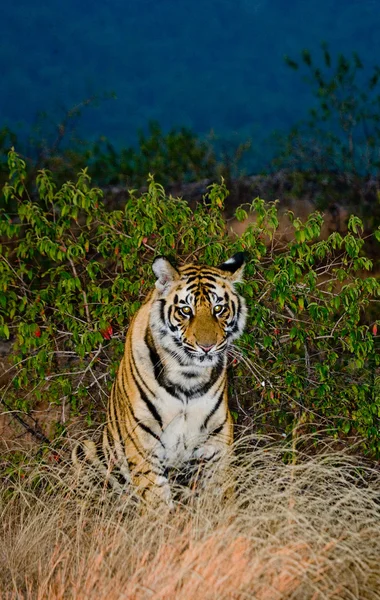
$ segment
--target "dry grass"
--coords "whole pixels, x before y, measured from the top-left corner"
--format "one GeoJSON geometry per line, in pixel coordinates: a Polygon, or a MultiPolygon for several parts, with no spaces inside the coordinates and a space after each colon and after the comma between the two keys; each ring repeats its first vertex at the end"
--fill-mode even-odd
{"type": "Polygon", "coordinates": [[[326,450],[315,457],[298,456],[296,461],[286,465],[283,461],[283,450],[278,446],[246,439],[239,442],[240,450],[231,470],[236,476],[238,493],[223,504],[221,489],[212,488],[197,495],[187,488],[173,513],[149,510],[141,513],[128,495],[116,499],[107,492],[77,493],[75,480],[66,465],[33,468],[24,479],[7,485],[1,499],[0,585],[3,599],[148,600],[201,600],[248,599],[267,600],[380,599],[380,473],[355,459],[326,450]]]}

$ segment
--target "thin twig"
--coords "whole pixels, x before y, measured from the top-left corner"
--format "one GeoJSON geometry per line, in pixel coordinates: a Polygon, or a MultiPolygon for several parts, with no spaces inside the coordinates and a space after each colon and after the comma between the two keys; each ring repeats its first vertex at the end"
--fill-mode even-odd
{"type": "Polygon", "coordinates": [[[104,345],[100,344],[98,349],[87,366],[83,372],[82,370],[82,376],[79,381],[77,386],[77,390],[79,388],[82,383],[87,372],[90,370],[92,374],[91,368],[93,364],[101,352],[103,348],[103,346],[104,345]]]}
{"type": "MultiPolygon", "coordinates": [[[[84,301],[84,308],[86,313],[87,321],[88,324],[91,328],[91,319],[88,306],[86,290],[82,289],[82,293],[84,301]]],[[[79,279],[75,265],[72,259],[70,258],[68,259],[72,268],[73,272],[75,278],[79,279]]]]}
{"type": "MultiPolygon", "coordinates": [[[[42,442],[50,445],[51,441],[49,440],[41,430],[35,420],[34,422],[36,428],[31,427],[19,414],[18,412],[12,410],[2,398],[2,403],[7,409],[7,413],[2,414],[9,414],[13,417],[32,435],[37,439],[42,442]]],[[[32,420],[34,420],[31,416],[32,420]]]]}
{"type": "MultiPolygon", "coordinates": [[[[310,356],[308,346],[306,342],[306,340],[304,343],[305,361],[306,368],[308,377],[308,379],[311,379],[311,373],[310,356]]],[[[295,320],[295,316],[292,310],[286,305],[285,304],[285,309],[288,314],[289,314],[291,318],[295,320]]]]}
{"type": "MultiPolygon", "coordinates": [[[[108,227],[112,230],[119,235],[120,235],[129,239],[133,239],[131,238],[133,237],[117,229],[113,226],[108,223],[100,222],[103,225],[108,227]]],[[[155,253],[156,251],[156,249],[155,249],[149,245],[143,242],[144,247],[149,249],[150,250],[155,253]]]]}

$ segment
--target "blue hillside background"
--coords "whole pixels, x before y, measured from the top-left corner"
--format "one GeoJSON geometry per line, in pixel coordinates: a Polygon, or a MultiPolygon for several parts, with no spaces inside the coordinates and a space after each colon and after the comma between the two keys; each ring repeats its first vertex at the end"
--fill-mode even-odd
{"type": "Polygon", "coordinates": [[[156,120],[164,130],[176,126],[185,126],[206,137],[212,130],[219,140],[242,141],[251,137],[257,169],[263,167],[270,154],[268,139],[274,130],[284,131],[306,113],[312,102],[311,93],[301,76],[285,64],[284,55],[297,60],[305,47],[318,57],[322,40],[327,42],[332,55],[358,53],[366,69],[379,62],[380,0],[233,0],[93,0],[53,0],[38,2],[20,1],[2,3],[0,68],[2,75],[2,92],[0,96],[0,127],[8,126],[20,136],[29,134],[40,111],[45,111],[52,122],[58,122],[69,108],[96,95],[100,97],[113,92],[116,99],[105,99],[85,110],[78,126],[79,134],[90,141],[104,135],[118,148],[136,143],[138,128],[146,128],[149,120],[156,120]]]}

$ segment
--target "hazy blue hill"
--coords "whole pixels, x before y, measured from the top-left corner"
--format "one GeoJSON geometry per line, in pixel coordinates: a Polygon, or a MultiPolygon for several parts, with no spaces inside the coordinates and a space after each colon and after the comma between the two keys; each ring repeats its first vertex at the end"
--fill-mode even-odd
{"type": "Polygon", "coordinates": [[[118,100],[102,103],[99,108],[87,111],[81,124],[83,135],[95,138],[103,134],[118,144],[128,144],[134,141],[137,129],[145,126],[148,120],[157,119],[165,129],[174,125],[188,125],[204,135],[212,128],[222,137],[236,139],[251,136],[259,143],[274,129],[286,127],[304,113],[311,99],[301,78],[283,63],[284,54],[297,58],[302,48],[318,49],[321,41],[326,39],[332,51],[350,52],[356,50],[368,66],[380,61],[377,38],[380,27],[379,0],[292,0],[180,0],[109,0],[105,2],[82,0],[51,0],[38,3],[21,0],[2,5],[0,68],[2,75],[2,92],[0,96],[1,125],[19,123],[20,131],[25,131],[35,119],[37,111],[47,110],[54,120],[66,109],[96,93],[115,91],[118,100]]]}

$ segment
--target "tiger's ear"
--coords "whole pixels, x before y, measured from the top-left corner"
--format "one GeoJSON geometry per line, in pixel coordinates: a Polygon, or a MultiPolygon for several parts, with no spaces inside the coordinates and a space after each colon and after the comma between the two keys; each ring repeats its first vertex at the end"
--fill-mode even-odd
{"type": "Polygon", "coordinates": [[[172,265],[166,257],[161,256],[154,259],[152,266],[153,271],[157,278],[156,285],[157,290],[162,293],[168,291],[172,282],[176,280],[180,279],[180,275],[176,269],[172,265]]]}
{"type": "Polygon", "coordinates": [[[244,269],[244,265],[247,259],[247,254],[243,252],[239,252],[217,267],[219,269],[225,272],[228,279],[235,283],[241,282],[243,278],[244,269]]]}

